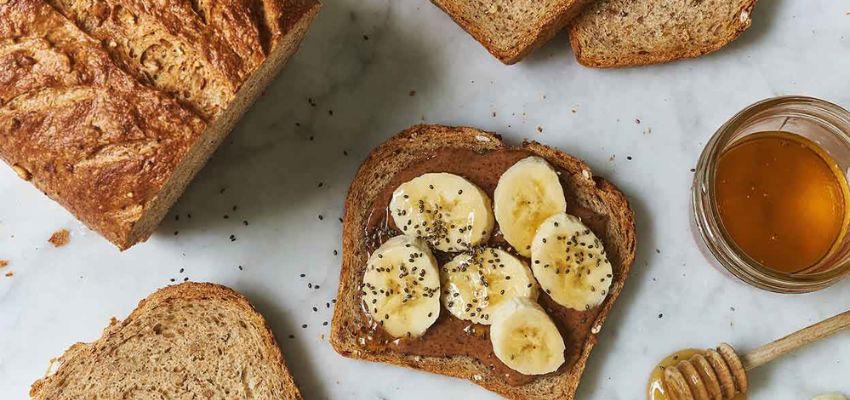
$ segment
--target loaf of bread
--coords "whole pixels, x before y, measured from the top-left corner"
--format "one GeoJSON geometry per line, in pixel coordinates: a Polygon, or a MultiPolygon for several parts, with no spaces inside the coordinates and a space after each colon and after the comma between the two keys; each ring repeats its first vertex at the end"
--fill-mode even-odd
{"type": "Polygon", "coordinates": [[[285,363],[279,347],[265,320],[242,295],[222,285],[189,282],[160,289],[140,302],[137,308],[123,321],[112,320],[100,339],[92,343],[77,343],[70,347],[56,362],[46,377],[34,382],[29,395],[36,400],[87,399],[251,399],[298,400],[302,397],[285,363]]]}
{"type": "Polygon", "coordinates": [[[245,110],[295,50],[320,6],[318,0],[204,1],[102,0],[9,0],[0,5],[0,157],[40,189],[123,250],[146,239],[245,110]]]}

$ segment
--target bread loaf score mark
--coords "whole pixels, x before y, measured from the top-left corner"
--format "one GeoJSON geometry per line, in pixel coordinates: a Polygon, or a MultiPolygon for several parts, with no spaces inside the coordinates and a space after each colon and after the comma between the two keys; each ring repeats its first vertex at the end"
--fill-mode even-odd
{"type": "Polygon", "coordinates": [[[511,154],[511,163],[497,171],[498,183],[493,179],[483,188],[459,174],[427,171],[396,183],[385,204],[386,220],[371,220],[366,232],[368,240],[396,234],[373,251],[366,267],[362,289],[363,307],[373,322],[371,335],[360,344],[368,346],[386,346],[406,354],[429,355],[442,351],[444,355],[456,354],[446,343],[452,340],[471,341],[476,346],[462,354],[474,356],[504,375],[514,386],[530,382],[534,376],[554,372],[576,358],[575,348],[580,347],[588,331],[580,326],[595,317],[595,307],[605,299],[612,279],[611,267],[598,240],[579,218],[565,213],[567,207],[564,192],[555,169],[540,157],[518,157],[525,154],[511,154]],[[558,274],[543,270],[537,277],[518,248],[507,243],[504,229],[491,237],[493,216],[488,193],[496,192],[496,220],[518,233],[512,237],[535,260],[558,261],[558,274]],[[572,246],[558,247],[533,245],[533,241],[548,242],[551,235],[554,242],[590,241],[592,252],[572,246]],[[437,285],[432,287],[432,261],[441,263],[437,285]],[[376,274],[385,274],[384,282],[406,281],[404,285],[376,285],[376,274]],[[537,229],[552,219],[568,221],[545,229],[537,229]],[[539,281],[549,293],[538,304],[539,281]],[[438,297],[449,314],[440,315],[440,303],[438,297]],[[521,226],[518,221],[537,224],[533,227],[521,226]],[[587,259],[599,260],[598,264],[586,264],[587,259]],[[569,350],[563,337],[571,338],[569,350]],[[388,249],[398,257],[389,259],[388,249]],[[570,332],[571,325],[576,326],[578,332],[570,332]],[[454,236],[449,237],[447,230],[454,230],[454,236]],[[560,273],[568,269],[576,274],[560,273]],[[438,252],[432,255],[429,246],[438,252]]]}

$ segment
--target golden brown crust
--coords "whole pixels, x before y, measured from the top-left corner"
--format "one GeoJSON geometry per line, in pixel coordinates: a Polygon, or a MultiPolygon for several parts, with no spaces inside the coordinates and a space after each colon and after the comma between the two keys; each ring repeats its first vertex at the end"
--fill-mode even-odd
{"type": "Polygon", "coordinates": [[[148,203],[156,197],[163,184],[195,141],[201,136],[206,125],[199,117],[164,94],[139,84],[115,65],[97,43],[85,35],[42,0],[11,0],[0,7],[0,156],[9,164],[27,170],[36,186],[68,209],[88,225],[121,246],[148,203]]]}
{"type": "Polygon", "coordinates": [[[459,3],[455,0],[433,0],[431,1],[445,12],[463,29],[486,48],[491,54],[508,66],[517,63],[534,50],[549,41],[569,23],[582,9],[591,0],[565,0],[546,13],[546,18],[540,23],[535,23],[532,34],[520,36],[506,48],[496,44],[496,38],[491,37],[483,28],[480,20],[468,17],[464,11],[464,5],[459,3]]]}
{"type": "MultiPolygon", "coordinates": [[[[243,81],[265,58],[273,43],[281,34],[279,20],[269,27],[263,2],[251,0],[178,0],[165,2],[149,0],[47,0],[87,34],[105,44],[104,48],[121,67],[142,82],[148,82],[157,88],[175,96],[184,104],[208,120],[218,115],[233,97],[243,81]]],[[[269,3],[277,7],[267,12],[270,19],[279,18],[280,6],[279,0],[269,3]]]]}
{"type": "MultiPolygon", "coordinates": [[[[261,333],[264,351],[274,358],[268,362],[277,367],[280,377],[283,381],[289,399],[302,399],[302,396],[289,371],[274,335],[264,317],[258,313],[249,300],[239,293],[225,286],[212,283],[202,283],[188,282],[161,288],[140,302],[127,318],[119,322],[113,318],[98,341],[90,343],[74,343],[60,358],[60,362],[65,363],[75,357],[86,357],[91,355],[97,343],[107,341],[110,335],[116,335],[125,327],[130,325],[141,316],[163,303],[178,300],[207,299],[215,299],[232,303],[243,309],[245,318],[257,326],[265,327],[261,333]]],[[[51,378],[56,375],[48,375],[31,384],[30,397],[38,398],[41,390],[50,383],[51,378]]]]}
{"type": "Polygon", "coordinates": [[[482,363],[468,357],[425,357],[370,351],[357,344],[358,338],[349,335],[348,325],[354,324],[360,311],[359,286],[360,278],[356,273],[367,257],[363,232],[378,194],[386,184],[390,182],[395,172],[419,162],[442,149],[464,149],[476,151],[489,151],[509,148],[497,134],[464,127],[459,128],[433,125],[416,125],[394,136],[373,150],[360,167],[349,189],[345,204],[343,234],[343,260],[340,275],[340,285],[332,325],[331,342],[337,352],[347,357],[392,364],[470,380],[474,383],[511,399],[572,399],[588,357],[597,340],[596,335],[623,287],[635,255],[635,231],[633,214],[624,195],[605,179],[593,177],[589,167],[581,161],[556,149],[528,141],[522,144],[522,148],[546,159],[575,178],[571,179],[579,195],[606,208],[619,242],[615,244],[617,260],[612,260],[617,272],[609,294],[593,324],[595,328],[584,344],[579,358],[567,372],[559,375],[541,377],[525,385],[512,386],[494,374],[482,363]]]}
{"type": "Polygon", "coordinates": [[[583,66],[597,68],[616,68],[664,63],[683,59],[694,58],[719,50],[737,38],[750,27],[752,22],[751,13],[758,0],[749,0],[741,7],[741,11],[746,13],[747,18],[738,20],[734,25],[734,29],[725,33],[720,39],[698,46],[684,46],[671,50],[649,51],[624,55],[616,58],[609,57],[603,58],[592,55],[581,45],[583,30],[582,21],[596,18],[590,9],[575,19],[569,30],[570,43],[577,61],[583,66]]]}
{"type": "MultiPolygon", "coordinates": [[[[247,32],[244,38],[235,32],[208,47],[191,47],[209,56],[217,54],[216,46],[230,48],[243,67],[229,69],[228,57],[217,58],[215,66],[232,75],[237,91],[208,120],[157,89],[143,85],[132,75],[147,72],[128,68],[134,59],[122,59],[121,51],[131,48],[130,31],[119,31],[127,27],[115,22],[128,9],[116,7],[116,2],[98,2],[90,8],[80,8],[80,26],[86,27],[94,19],[108,16],[106,23],[88,29],[96,35],[116,34],[115,38],[104,36],[94,40],[43,0],[11,0],[0,4],[0,157],[28,180],[122,250],[148,238],[172,204],[243,113],[296,48],[321,5],[317,0],[230,0],[245,7],[232,9],[220,8],[216,2],[202,3],[213,20],[227,20],[225,13],[249,14],[258,25],[273,24],[266,39],[272,47],[267,56],[254,32],[238,23],[221,21],[192,34],[183,27],[172,37],[198,35],[203,38],[217,36],[216,32],[233,29],[247,32]]],[[[147,0],[125,0],[127,6],[151,5],[142,15],[148,18],[162,14],[161,24],[187,12],[186,2],[154,2],[148,5],[147,0]],[[171,4],[182,11],[162,8],[158,4],[171,4]]],[[[51,0],[54,4],[80,7],[89,4],[84,0],[51,0]]],[[[173,62],[203,63],[186,55],[173,62]]],[[[172,77],[181,82],[185,79],[179,74],[172,77]]]]}

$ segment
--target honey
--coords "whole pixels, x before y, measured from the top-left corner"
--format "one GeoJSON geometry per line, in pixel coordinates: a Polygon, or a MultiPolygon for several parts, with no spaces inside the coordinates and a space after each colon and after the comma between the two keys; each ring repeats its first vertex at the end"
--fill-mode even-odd
{"type": "Polygon", "coordinates": [[[846,179],[834,160],[816,144],[798,135],[784,132],[761,132],[750,135],[734,144],[720,155],[715,172],[715,196],[718,210],[723,227],[737,247],[751,258],[767,268],[784,273],[797,273],[808,269],[830,254],[844,236],[848,220],[848,200],[850,196],[846,179]]]}
{"type": "MultiPolygon", "coordinates": [[[[681,350],[666,357],[652,370],[647,385],[647,400],[668,400],[662,381],[664,368],[671,367],[680,361],[689,359],[698,354],[703,354],[702,350],[692,348],[681,350]]],[[[746,395],[739,393],[732,400],[746,400],[746,395]]]]}

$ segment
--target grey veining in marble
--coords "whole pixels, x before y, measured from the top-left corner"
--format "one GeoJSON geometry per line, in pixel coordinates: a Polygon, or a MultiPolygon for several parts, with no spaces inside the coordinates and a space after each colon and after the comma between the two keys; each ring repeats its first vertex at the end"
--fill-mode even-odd
{"type": "MultiPolygon", "coordinates": [[[[308,399],[385,399],[496,398],[469,382],[388,366],[345,359],[334,353],[327,340],[332,310],[325,305],[335,296],[338,277],[342,203],[348,183],[368,150],[399,130],[418,122],[470,125],[502,133],[511,143],[530,137],[583,157],[599,174],[617,183],[629,196],[637,214],[639,249],[634,271],[591,356],[579,390],[578,399],[642,399],[646,375],[657,361],[676,348],[710,346],[724,340],[746,350],[850,307],[850,280],[813,295],[786,296],[757,291],[727,278],[707,264],[690,235],[688,207],[691,172],[704,142],[729,116],[758,99],[787,94],[806,94],[850,107],[850,3],[832,0],[762,0],[755,9],[753,27],[725,50],[699,59],[658,66],[617,70],[591,70],[575,64],[564,33],[517,66],[505,67],[493,58],[438,9],[425,0],[328,0],[299,53],[236,128],[149,241],[122,254],[5,167],[0,170],[0,258],[11,262],[0,274],[0,398],[25,398],[30,383],[43,374],[49,360],[76,341],[94,340],[112,317],[124,318],[142,297],[173,280],[217,281],[247,294],[270,321],[297,380],[308,399]],[[55,249],[46,240],[59,227],[71,230],[71,244],[55,249]]],[[[807,399],[821,391],[850,391],[850,331],[752,373],[752,399],[807,399]]]]}

